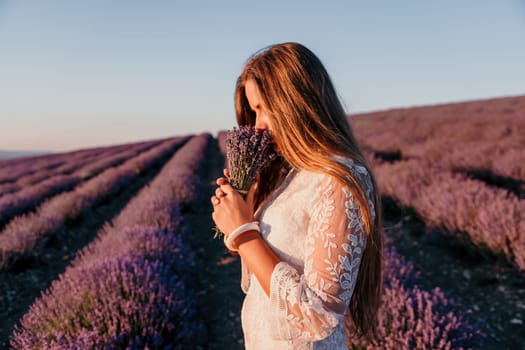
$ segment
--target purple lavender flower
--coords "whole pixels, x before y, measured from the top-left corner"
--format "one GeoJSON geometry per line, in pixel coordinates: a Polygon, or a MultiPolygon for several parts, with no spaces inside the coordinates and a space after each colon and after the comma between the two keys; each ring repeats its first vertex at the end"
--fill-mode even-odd
{"type": "MultiPolygon", "coordinates": [[[[271,163],[278,156],[272,144],[272,136],[268,130],[258,131],[252,126],[241,126],[227,132],[226,141],[226,150],[227,166],[230,172],[230,184],[244,197],[260,171],[271,163]]],[[[217,228],[214,238],[218,237],[221,233],[217,228]]]]}
{"type": "Polygon", "coordinates": [[[230,173],[230,184],[236,189],[240,191],[247,191],[255,179],[256,175],[272,161],[277,156],[272,145],[272,137],[269,131],[265,130],[261,132],[257,132],[253,126],[243,126],[229,131],[226,140],[227,162],[230,173]]]}

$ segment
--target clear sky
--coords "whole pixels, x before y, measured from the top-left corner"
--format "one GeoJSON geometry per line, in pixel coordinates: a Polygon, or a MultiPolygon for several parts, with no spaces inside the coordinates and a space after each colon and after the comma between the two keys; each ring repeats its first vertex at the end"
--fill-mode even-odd
{"type": "Polygon", "coordinates": [[[260,1],[215,1],[47,0],[0,1],[0,150],[40,150],[63,151],[208,131],[212,133],[235,126],[233,95],[235,81],[248,57],[262,47],[278,42],[295,41],[303,43],[318,55],[330,73],[347,112],[354,113],[392,108],[525,94],[525,0],[370,1],[268,0],[260,1]]]}

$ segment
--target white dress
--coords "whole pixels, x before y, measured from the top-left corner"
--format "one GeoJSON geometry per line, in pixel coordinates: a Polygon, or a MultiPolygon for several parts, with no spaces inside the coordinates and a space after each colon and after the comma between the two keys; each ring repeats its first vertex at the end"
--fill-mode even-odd
{"type": "MultiPolygon", "coordinates": [[[[282,261],[277,264],[271,277],[269,298],[257,280],[242,261],[242,273],[241,288],[246,294],[242,307],[241,316],[246,350],[315,349],[347,349],[344,319],[356,282],[362,254],[366,245],[366,238],[360,208],[355,200],[351,189],[342,185],[334,178],[328,175],[301,170],[292,169],[255,216],[259,217],[262,236],[282,261]]],[[[367,169],[348,159],[336,158],[354,173],[366,190],[368,201],[374,215],[373,189],[367,169]]]]}

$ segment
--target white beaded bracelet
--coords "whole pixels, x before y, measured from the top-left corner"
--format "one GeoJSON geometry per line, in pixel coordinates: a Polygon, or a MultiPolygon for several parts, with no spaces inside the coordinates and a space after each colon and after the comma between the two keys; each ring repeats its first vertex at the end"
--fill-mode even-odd
{"type": "Polygon", "coordinates": [[[260,232],[259,223],[258,221],[253,221],[255,222],[251,222],[241,225],[234,230],[228,235],[224,237],[224,243],[227,248],[232,251],[238,251],[238,249],[233,246],[233,241],[241,235],[246,232],[253,230],[260,232]]]}

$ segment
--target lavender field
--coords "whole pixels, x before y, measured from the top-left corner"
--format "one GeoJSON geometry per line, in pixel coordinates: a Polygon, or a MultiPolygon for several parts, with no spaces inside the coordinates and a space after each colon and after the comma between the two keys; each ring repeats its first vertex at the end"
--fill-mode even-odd
{"type": "MultiPolygon", "coordinates": [[[[238,257],[229,255],[220,241],[214,240],[209,199],[214,189],[213,180],[223,172],[225,132],[214,136],[205,133],[50,155],[0,160],[0,348],[34,349],[242,349],[240,269],[238,257]]],[[[374,171],[382,194],[386,243],[384,293],[376,344],[360,341],[349,344],[351,349],[525,349],[525,136],[525,96],[408,108],[348,116],[354,131],[374,171]]]]}

